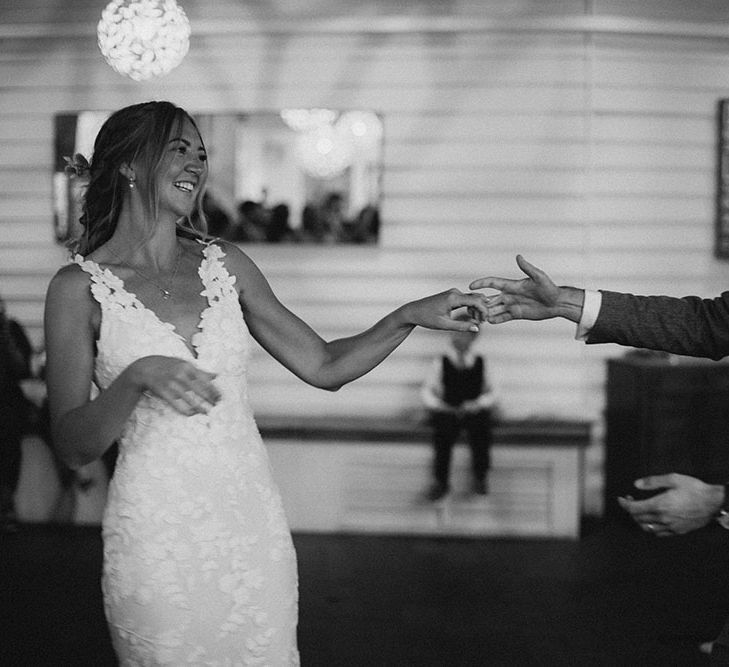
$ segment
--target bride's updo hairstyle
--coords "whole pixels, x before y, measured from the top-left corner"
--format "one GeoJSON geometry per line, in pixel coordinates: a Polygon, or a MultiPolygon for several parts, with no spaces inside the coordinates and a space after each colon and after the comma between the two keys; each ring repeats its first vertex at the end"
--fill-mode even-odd
{"type": "MultiPolygon", "coordinates": [[[[170,137],[179,135],[183,124],[187,118],[197,130],[197,126],[185,110],[169,102],[163,101],[152,101],[125,107],[115,112],[105,121],[96,138],[84,196],[80,221],[83,231],[71,245],[75,251],[85,256],[104,244],[114,233],[119,217],[125,193],[129,187],[129,180],[121,173],[120,168],[133,163],[140,166],[144,180],[135,183],[147,197],[147,207],[153,217],[158,217],[158,197],[157,172],[167,150],[170,137]]],[[[188,236],[204,233],[205,218],[202,209],[202,189],[197,192],[195,203],[196,218],[203,229],[195,230],[188,219],[186,228],[178,225],[178,233],[188,236]]]]}

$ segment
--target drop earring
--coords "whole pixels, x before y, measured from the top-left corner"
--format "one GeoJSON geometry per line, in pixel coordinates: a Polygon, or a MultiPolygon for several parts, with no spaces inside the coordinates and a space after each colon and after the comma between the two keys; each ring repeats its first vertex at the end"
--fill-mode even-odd
{"type": "Polygon", "coordinates": [[[135,188],[135,180],[134,178],[130,178],[128,182],[129,189],[132,190],[135,188]]]}

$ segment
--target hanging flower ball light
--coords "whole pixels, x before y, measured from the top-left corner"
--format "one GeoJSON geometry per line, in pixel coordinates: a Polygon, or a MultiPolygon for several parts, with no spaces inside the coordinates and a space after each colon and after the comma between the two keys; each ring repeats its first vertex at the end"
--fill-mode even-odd
{"type": "Polygon", "coordinates": [[[166,74],[179,65],[189,49],[190,25],[184,10],[178,6],[176,0],[112,0],[103,11],[97,29],[99,47],[107,62],[114,70],[135,80],[140,81],[166,74]]]}

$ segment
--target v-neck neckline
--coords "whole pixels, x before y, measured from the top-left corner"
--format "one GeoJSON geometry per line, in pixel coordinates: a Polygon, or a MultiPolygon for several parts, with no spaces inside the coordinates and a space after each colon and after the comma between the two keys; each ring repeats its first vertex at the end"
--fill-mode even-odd
{"type": "MultiPolygon", "coordinates": [[[[113,286],[114,291],[119,290],[131,298],[133,306],[139,311],[148,313],[160,326],[174,335],[182,344],[193,360],[198,360],[200,355],[199,350],[199,344],[194,343],[198,333],[202,332],[207,311],[211,309],[213,305],[211,298],[206,297],[207,304],[201,311],[194,332],[189,340],[179,333],[175,324],[162,319],[153,309],[149,307],[133,292],[127,289],[125,282],[109,268],[102,268],[100,264],[94,260],[84,259],[94,264],[101,273],[111,275],[119,286],[113,286]]],[[[202,287],[207,290],[208,286],[200,270],[206,258],[204,253],[198,268],[198,273],[202,287]]]]}

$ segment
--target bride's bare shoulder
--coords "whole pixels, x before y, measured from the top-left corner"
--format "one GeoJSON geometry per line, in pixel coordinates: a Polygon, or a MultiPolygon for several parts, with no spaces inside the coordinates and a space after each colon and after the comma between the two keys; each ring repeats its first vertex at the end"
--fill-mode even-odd
{"type": "Polygon", "coordinates": [[[90,275],[76,263],[70,263],[60,268],[50,280],[47,291],[46,300],[52,302],[59,302],[76,307],[93,302],[90,290],[90,275]]]}
{"type": "Polygon", "coordinates": [[[223,261],[227,269],[232,272],[244,272],[252,270],[257,270],[256,264],[246,252],[241,247],[234,243],[226,240],[218,239],[212,244],[223,252],[223,261]]]}

